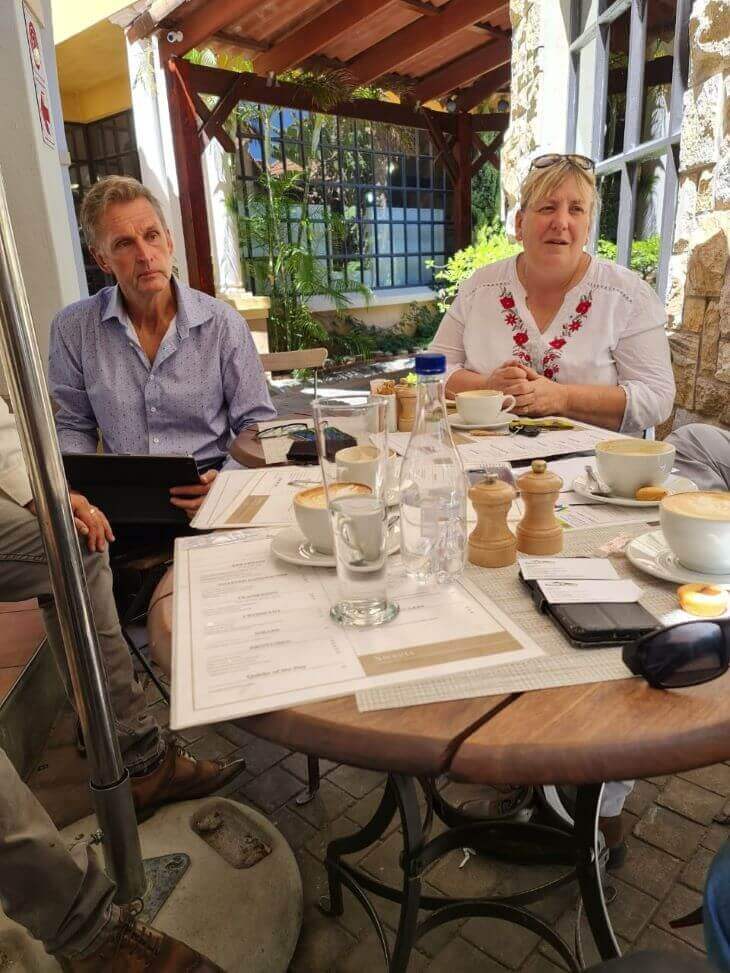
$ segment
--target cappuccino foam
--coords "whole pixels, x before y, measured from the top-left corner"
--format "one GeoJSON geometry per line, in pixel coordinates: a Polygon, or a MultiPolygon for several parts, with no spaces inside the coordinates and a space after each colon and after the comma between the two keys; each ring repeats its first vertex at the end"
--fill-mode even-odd
{"type": "Polygon", "coordinates": [[[660,441],[628,439],[608,440],[596,444],[596,452],[624,455],[656,455],[668,453],[672,447],[660,441]]]}
{"type": "Polygon", "coordinates": [[[664,509],[680,515],[715,521],[730,521],[730,492],[706,492],[678,493],[663,499],[662,504],[664,509]]]}
{"type": "MultiPolygon", "coordinates": [[[[309,488],[295,495],[294,501],[306,507],[316,509],[324,509],[328,505],[323,485],[309,488]]],[[[364,495],[369,495],[372,491],[367,485],[356,483],[336,483],[329,487],[330,495],[334,497],[364,495]]]]}

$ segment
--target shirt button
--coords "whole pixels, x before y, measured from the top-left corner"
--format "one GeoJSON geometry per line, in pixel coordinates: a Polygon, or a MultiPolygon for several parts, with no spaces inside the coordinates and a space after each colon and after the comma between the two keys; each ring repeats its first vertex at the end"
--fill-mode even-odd
{"type": "Polygon", "coordinates": [[[154,437],[153,439],[153,443],[155,444],[159,444],[160,440],[159,437],[154,437]]]}
{"type": "Polygon", "coordinates": [[[152,413],[156,413],[157,410],[156,407],[152,406],[150,408],[150,412],[152,413]]]}

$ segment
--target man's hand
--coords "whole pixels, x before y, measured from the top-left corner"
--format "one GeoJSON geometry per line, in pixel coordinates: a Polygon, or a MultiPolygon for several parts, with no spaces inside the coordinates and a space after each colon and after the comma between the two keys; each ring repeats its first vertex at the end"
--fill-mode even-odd
{"type": "Polygon", "coordinates": [[[199,485],[174,487],[170,489],[171,497],[171,504],[185,511],[189,519],[192,519],[202,503],[217,475],[217,471],[213,469],[201,475],[199,485]]]}
{"type": "MultiPolygon", "coordinates": [[[[75,525],[79,533],[86,538],[89,551],[102,551],[106,548],[107,542],[115,539],[110,525],[106,517],[98,508],[91,506],[87,498],[72,490],[69,495],[75,525]]],[[[36,503],[32,500],[25,506],[33,515],[37,517],[36,503]]]]}
{"type": "Polygon", "coordinates": [[[520,379],[508,383],[503,390],[506,394],[512,394],[516,400],[515,405],[511,411],[516,414],[532,417],[541,417],[551,415],[564,415],[567,408],[567,392],[565,387],[546,378],[527,366],[522,366],[525,375],[520,379]]]}

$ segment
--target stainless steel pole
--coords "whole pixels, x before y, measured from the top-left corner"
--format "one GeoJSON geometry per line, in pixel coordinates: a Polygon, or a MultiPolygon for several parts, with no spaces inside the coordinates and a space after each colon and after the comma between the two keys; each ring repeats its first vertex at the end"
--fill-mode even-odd
{"type": "Polygon", "coordinates": [[[51,408],[13,233],[3,178],[0,173],[0,356],[10,391],[49,566],[51,584],[77,706],[92,772],[91,788],[101,828],[107,870],[117,885],[117,902],[126,902],[144,895],[145,878],[128,773],[122,761],[109,696],[90,605],[77,533],[75,528],[51,408]]]}

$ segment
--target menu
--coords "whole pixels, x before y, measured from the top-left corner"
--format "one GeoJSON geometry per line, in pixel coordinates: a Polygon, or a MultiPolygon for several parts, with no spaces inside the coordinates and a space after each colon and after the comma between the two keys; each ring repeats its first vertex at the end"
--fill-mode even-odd
{"type": "Polygon", "coordinates": [[[176,540],[172,678],[171,727],[175,729],[235,718],[397,683],[455,673],[542,656],[542,649],[477,587],[466,579],[448,586],[426,589],[405,577],[398,557],[389,559],[389,593],[401,610],[395,620],[380,627],[359,629],[341,627],[330,618],[329,608],[337,599],[337,580],[334,570],[292,567],[275,560],[270,551],[270,532],[249,529],[176,540]]]}

